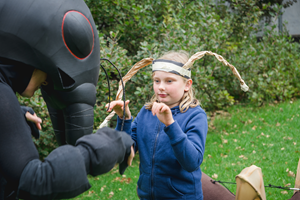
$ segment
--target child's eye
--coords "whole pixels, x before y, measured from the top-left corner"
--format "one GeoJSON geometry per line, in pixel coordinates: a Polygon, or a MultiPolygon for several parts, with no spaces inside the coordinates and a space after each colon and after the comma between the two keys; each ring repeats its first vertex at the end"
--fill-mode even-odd
{"type": "Polygon", "coordinates": [[[159,83],[159,80],[154,80],[155,83],[159,83]]]}
{"type": "Polygon", "coordinates": [[[174,82],[171,80],[166,81],[169,83],[174,82]]]}

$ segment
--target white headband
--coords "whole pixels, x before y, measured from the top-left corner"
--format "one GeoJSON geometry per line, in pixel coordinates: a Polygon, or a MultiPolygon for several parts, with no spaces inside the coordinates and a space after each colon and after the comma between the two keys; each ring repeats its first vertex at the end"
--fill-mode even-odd
{"type": "Polygon", "coordinates": [[[183,65],[184,64],[173,61],[168,60],[158,59],[159,60],[154,60],[152,66],[152,71],[162,71],[174,73],[190,79],[191,77],[191,71],[187,69],[182,68],[183,65]]]}

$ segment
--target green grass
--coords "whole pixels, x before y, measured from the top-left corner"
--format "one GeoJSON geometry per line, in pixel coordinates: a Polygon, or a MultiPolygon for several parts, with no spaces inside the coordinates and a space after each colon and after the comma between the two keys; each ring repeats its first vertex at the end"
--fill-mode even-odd
{"type": "MultiPolygon", "coordinates": [[[[294,187],[295,177],[290,175],[296,174],[297,167],[300,156],[300,116],[300,101],[290,102],[274,105],[270,105],[260,108],[236,106],[228,110],[227,114],[222,111],[220,116],[216,116],[213,123],[214,129],[210,130],[207,139],[204,161],[201,167],[202,171],[211,177],[216,173],[217,177],[216,180],[231,182],[235,182],[235,176],[239,174],[244,168],[255,165],[261,168],[263,173],[264,185],[272,184],[278,186],[294,187]]],[[[275,189],[267,187],[265,188],[267,200],[281,200],[290,198],[294,192],[290,190],[275,189]]],[[[234,194],[236,189],[236,185],[225,184],[234,194]]]]}
{"type": "MultiPolygon", "coordinates": [[[[300,101],[295,101],[261,107],[260,108],[249,106],[235,106],[226,111],[220,112],[214,117],[210,118],[210,127],[207,138],[204,158],[204,162],[201,166],[202,171],[211,177],[218,177],[214,179],[229,182],[235,182],[235,176],[239,174],[244,168],[254,165],[261,167],[265,186],[269,184],[285,187],[294,187],[296,171],[300,155],[300,101]]],[[[104,175],[96,177],[89,177],[92,189],[73,199],[96,199],[131,200],[138,199],[136,195],[136,184],[139,175],[138,166],[139,159],[137,154],[134,160],[133,165],[126,170],[124,178],[118,172],[118,167],[116,167],[108,173],[104,175]]],[[[271,188],[265,188],[267,200],[280,200],[289,199],[292,195],[294,191],[271,188]]],[[[224,184],[235,194],[236,185],[224,184]]]]}
{"type": "Polygon", "coordinates": [[[95,177],[89,176],[89,180],[92,187],[91,189],[73,199],[80,200],[98,200],[102,199],[121,200],[133,200],[138,199],[136,191],[136,184],[138,180],[139,174],[139,167],[138,169],[139,161],[139,155],[137,154],[134,159],[132,165],[127,168],[123,176],[119,175],[118,166],[116,166],[109,172],[103,175],[95,177]]]}

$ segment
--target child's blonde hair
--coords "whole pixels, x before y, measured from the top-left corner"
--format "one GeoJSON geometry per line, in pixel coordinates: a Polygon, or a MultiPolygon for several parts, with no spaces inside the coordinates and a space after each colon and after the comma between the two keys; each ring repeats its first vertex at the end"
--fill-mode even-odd
{"type": "MultiPolygon", "coordinates": [[[[199,101],[194,97],[194,90],[192,87],[186,92],[185,92],[180,102],[179,107],[181,113],[183,113],[187,111],[190,107],[193,108],[199,105],[199,101]]],[[[181,51],[171,51],[166,53],[158,59],[163,59],[178,62],[184,64],[188,61],[189,57],[189,54],[185,51],[181,51]]],[[[146,109],[151,110],[154,102],[158,102],[158,100],[155,94],[154,94],[149,102],[146,103],[145,106],[146,109]]],[[[183,77],[182,77],[185,83],[188,79],[184,77],[183,77]]],[[[152,76],[153,78],[153,76],[155,72],[153,72],[152,76]]]]}

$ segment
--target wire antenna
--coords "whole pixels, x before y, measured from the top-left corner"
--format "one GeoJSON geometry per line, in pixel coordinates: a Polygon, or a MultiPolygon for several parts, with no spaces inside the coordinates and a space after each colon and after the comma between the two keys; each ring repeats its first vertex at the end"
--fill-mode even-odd
{"type": "MultiPolygon", "coordinates": [[[[123,100],[124,104],[123,111],[123,115],[122,122],[121,131],[123,131],[123,129],[125,118],[125,98],[126,100],[125,95],[125,89],[122,76],[119,70],[110,60],[105,58],[101,58],[100,61],[102,60],[107,61],[117,70],[120,78],[121,84],[122,82],[123,96],[123,100]]],[[[100,65],[104,71],[105,72],[108,83],[109,91],[109,104],[108,109],[110,105],[110,89],[109,78],[107,73],[103,66],[100,63],[100,65]]]]}

